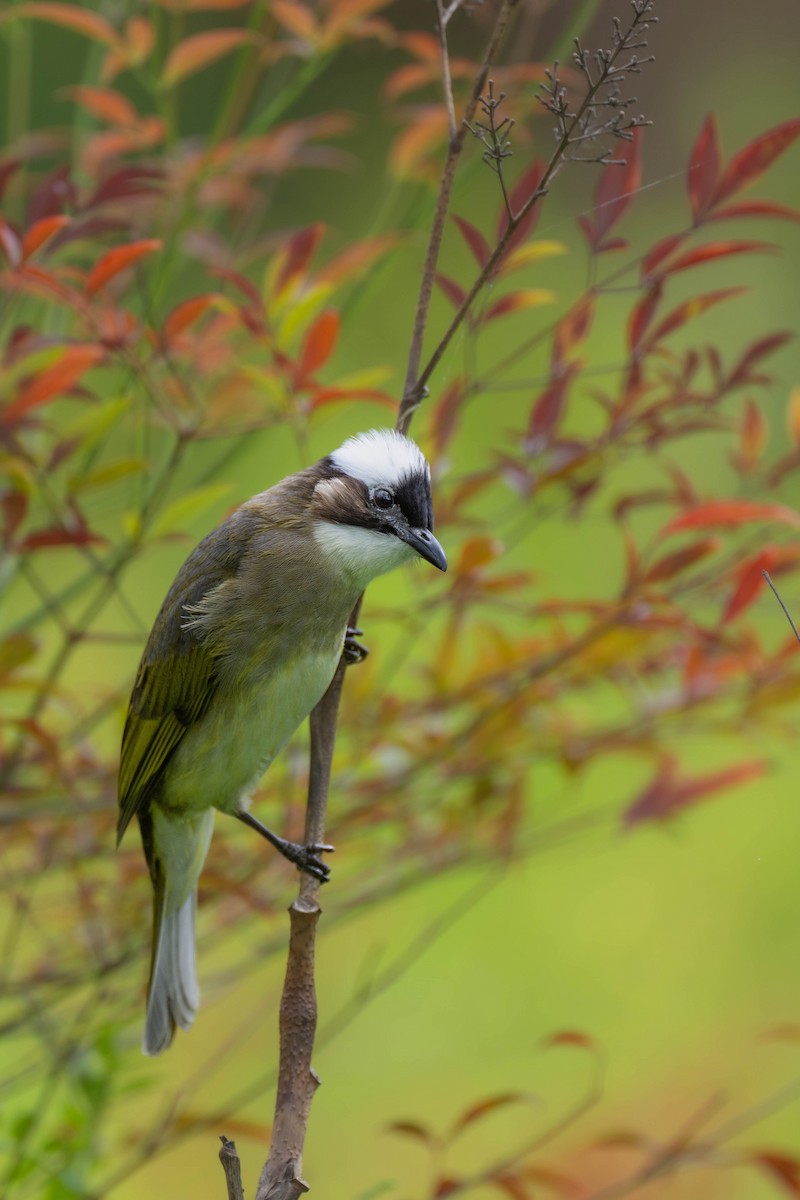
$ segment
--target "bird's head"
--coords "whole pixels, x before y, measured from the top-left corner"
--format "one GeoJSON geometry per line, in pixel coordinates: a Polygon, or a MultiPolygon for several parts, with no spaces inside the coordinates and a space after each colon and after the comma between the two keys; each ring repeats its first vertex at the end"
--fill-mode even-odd
{"type": "Polygon", "coordinates": [[[372,430],[349,439],[336,451],[320,461],[313,470],[320,476],[314,487],[311,505],[314,537],[320,547],[363,587],[373,578],[416,556],[421,557],[443,571],[447,570],[447,560],[442,548],[434,536],[429,467],[425,457],[415,443],[394,430],[372,430]]]}

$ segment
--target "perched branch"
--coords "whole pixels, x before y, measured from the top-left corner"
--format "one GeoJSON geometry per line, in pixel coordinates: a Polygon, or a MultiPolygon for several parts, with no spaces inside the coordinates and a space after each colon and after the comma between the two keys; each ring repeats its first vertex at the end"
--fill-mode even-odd
{"type": "MultiPolygon", "coordinates": [[[[309,1187],[301,1178],[303,1145],[313,1096],[320,1082],[311,1065],[317,1021],[317,1009],[314,972],[315,933],[320,911],[318,900],[320,883],[315,877],[302,873],[299,894],[290,909],[290,938],[285,979],[280,1008],[280,1060],[275,1112],[269,1156],[260,1177],[255,1200],[297,1200],[309,1187]]],[[[327,802],[339,704],[346,666],[342,660],[325,695],[311,714],[310,772],[305,829],[305,844],[319,844],[324,840],[327,802]]],[[[351,624],[357,620],[360,603],[353,612],[351,624]]]]}
{"type": "Polygon", "coordinates": [[[241,1167],[240,1162],[234,1141],[228,1139],[222,1135],[220,1139],[222,1144],[219,1153],[219,1158],[225,1174],[228,1196],[228,1200],[244,1200],[244,1192],[241,1175],[241,1167]]]}

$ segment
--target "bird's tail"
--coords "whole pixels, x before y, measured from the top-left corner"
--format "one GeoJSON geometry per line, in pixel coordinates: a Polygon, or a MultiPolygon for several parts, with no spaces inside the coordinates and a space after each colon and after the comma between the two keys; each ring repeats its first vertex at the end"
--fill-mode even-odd
{"type": "Polygon", "coordinates": [[[199,1006],[200,993],[197,978],[195,950],[195,919],[198,877],[206,855],[213,819],[213,809],[195,820],[174,822],[160,813],[154,815],[155,854],[153,880],[155,890],[152,951],[145,1026],[142,1048],[147,1056],[158,1055],[171,1044],[176,1026],[186,1030],[192,1025],[199,1006]]]}

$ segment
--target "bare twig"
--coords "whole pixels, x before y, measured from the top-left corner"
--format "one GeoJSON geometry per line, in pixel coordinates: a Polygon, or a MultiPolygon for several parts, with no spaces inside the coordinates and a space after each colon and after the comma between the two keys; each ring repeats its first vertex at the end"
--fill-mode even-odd
{"type": "Polygon", "coordinates": [[[221,1135],[220,1140],[222,1144],[219,1153],[219,1158],[224,1170],[228,1195],[228,1200],[244,1200],[244,1192],[241,1174],[241,1167],[240,1162],[234,1141],[228,1139],[221,1135]]]}
{"type": "MultiPolygon", "coordinates": [[[[427,378],[422,380],[418,375],[437,264],[457,165],[469,127],[473,121],[491,66],[494,61],[506,31],[511,14],[518,0],[503,0],[485,51],[483,62],[477,76],[460,125],[450,140],[438,194],[422,273],[410,347],[403,395],[396,426],[402,432],[407,432],[413,413],[425,395],[427,378]]],[[[445,21],[440,21],[440,34],[443,45],[443,59],[446,58],[445,21]]],[[[453,8],[452,3],[444,16],[453,8]]]]}
{"type": "Polygon", "coordinates": [[[774,594],[790,625],[796,639],[800,642],[800,633],[787,607],[774,584],[768,572],[764,569],[761,573],[774,594]]]}
{"type": "MultiPolygon", "coordinates": [[[[632,0],[634,15],[628,29],[624,31],[615,22],[613,50],[599,52],[595,58],[599,65],[597,76],[593,75],[588,54],[578,43],[574,58],[586,80],[586,92],[576,108],[570,107],[564,87],[559,82],[557,68],[549,75],[550,83],[544,87],[544,106],[557,117],[556,145],[537,185],[518,211],[510,216],[505,229],[486,262],[462,301],[425,367],[414,382],[407,376],[401,413],[413,411],[426,391],[428,382],[456,333],[470,311],[477,296],[492,277],[518,230],[535,205],[548,192],[550,184],[569,158],[568,151],[574,140],[583,141],[606,134],[629,141],[633,128],[646,123],[642,117],[625,118],[626,109],[632,101],[621,97],[618,83],[629,74],[637,73],[644,62],[634,55],[622,64],[617,61],[620,55],[645,45],[632,40],[657,19],[652,16],[653,0],[632,0]],[[597,109],[610,104],[614,115],[606,120],[597,119],[597,109]]],[[[614,161],[605,153],[590,160],[605,163],[614,161]]],[[[473,117],[465,113],[464,121],[471,123],[473,117]]],[[[435,259],[429,280],[432,288],[435,259]]],[[[415,360],[417,367],[421,359],[420,353],[415,360]]],[[[409,358],[409,372],[414,360],[409,358]]]]}

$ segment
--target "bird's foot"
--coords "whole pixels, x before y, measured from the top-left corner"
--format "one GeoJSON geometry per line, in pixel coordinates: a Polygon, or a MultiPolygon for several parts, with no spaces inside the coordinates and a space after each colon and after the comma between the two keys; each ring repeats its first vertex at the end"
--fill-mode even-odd
{"type": "Polygon", "coordinates": [[[363,661],[368,656],[369,652],[368,648],[358,643],[355,639],[362,636],[362,630],[355,627],[348,626],[345,636],[342,654],[346,665],[354,665],[363,661]]]}
{"type": "Polygon", "coordinates": [[[248,811],[244,810],[232,814],[238,819],[260,834],[289,861],[295,865],[302,871],[317,879],[322,883],[327,882],[330,876],[330,869],[319,856],[323,853],[332,853],[335,849],[333,845],[322,843],[310,843],[306,845],[292,842],[271,831],[248,811]]]}
{"type": "Polygon", "coordinates": [[[328,882],[330,876],[330,867],[319,857],[323,853],[332,853],[336,849],[333,845],[321,843],[313,843],[306,845],[285,841],[282,846],[277,846],[283,856],[296,865],[299,870],[314,877],[322,883],[328,882]]]}

